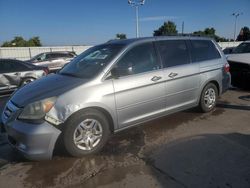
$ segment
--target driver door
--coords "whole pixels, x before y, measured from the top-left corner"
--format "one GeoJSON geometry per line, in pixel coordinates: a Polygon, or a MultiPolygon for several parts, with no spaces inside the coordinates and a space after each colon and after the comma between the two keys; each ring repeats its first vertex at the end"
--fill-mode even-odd
{"type": "Polygon", "coordinates": [[[118,122],[119,128],[127,127],[127,126],[142,122],[157,116],[165,111],[165,98],[164,94],[165,90],[165,86],[163,80],[163,72],[161,68],[160,62],[156,53],[154,46],[152,42],[149,42],[133,47],[124,54],[116,64],[113,70],[116,70],[117,74],[117,78],[113,80],[113,84],[115,93],[116,109],[118,118],[118,122]]]}

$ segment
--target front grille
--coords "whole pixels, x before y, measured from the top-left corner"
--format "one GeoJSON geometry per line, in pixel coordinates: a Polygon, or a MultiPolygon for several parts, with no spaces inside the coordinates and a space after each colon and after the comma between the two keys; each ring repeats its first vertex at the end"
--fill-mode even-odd
{"type": "Polygon", "coordinates": [[[250,70],[250,65],[243,63],[236,62],[230,61],[228,61],[228,62],[230,66],[230,72],[249,72],[250,70]]]}

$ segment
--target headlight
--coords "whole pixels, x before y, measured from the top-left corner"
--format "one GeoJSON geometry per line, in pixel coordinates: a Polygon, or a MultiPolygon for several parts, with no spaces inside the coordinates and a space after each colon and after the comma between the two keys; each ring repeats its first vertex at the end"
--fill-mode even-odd
{"type": "Polygon", "coordinates": [[[19,119],[32,120],[38,120],[44,118],[47,112],[51,111],[50,110],[54,105],[56,101],[56,97],[52,97],[43,100],[32,103],[26,106],[23,110],[19,116],[19,119]]]}

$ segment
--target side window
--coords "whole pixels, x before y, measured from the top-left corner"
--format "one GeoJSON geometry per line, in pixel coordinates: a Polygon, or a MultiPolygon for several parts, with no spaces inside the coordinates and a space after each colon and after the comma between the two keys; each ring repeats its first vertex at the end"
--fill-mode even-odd
{"type": "Polygon", "coordinates": [[[18,62],[6,61],[2,62],[0,62],[0,68],[1,66],[0,72],[3,73],[19,72],[27,70],[27,68],[23,66],[23,65],[18,62]]]}
{"type": "Polygon", "coordinates": [[[209,40],[191,40],[191,46],[192,44],[191,52],[192,60],[193,62],[204,61],[208,60],[217,59],[221,57],[220,54],[216,48],[213,42],[209,40]]]}
{"type": "Polygon", "coordinates": [[[47,56],[44,52],[43,54],[42,54],[39,56],[37,58],[38,61],[43,61],[47,59],[46,55],[47,56]]]}
{"type": "Polygon", "coordinates": [[[0,61],[0,73],[5,73],[9,72],[9,71],[11,68],[9,64],[3,61],[0,61]]]}
{"type": "Polygon", "coordinates": [[[124,76],[141,73],[150,71],[160,69],[160,65],[158,59],[156,55],[155,49],[153,45],[153,43],[146,43],[134,47],[131,49],[120,59],[116,65],[116,69],[118,72],[119,76],[124,76]]]}
{"type": "Polygon", "coordinates": [[[169,67],[171,67],[180,65],[189,64],[190,63],[190,59],[189,54],[185,40],[167,40],[163,41],[158,41],[157,44],[161,57],[163,64],[164,68],[169,67]]]}
{"type": "Polygon", "coordinates": [[[9,62],[9,63],[11,67],[11,72],[17,72],[26,71],[27,69],[25,66],[18,62],[12,61],[14,62],[9,62]]]}
{"type": "Polygon", "coordinates": [[[56,55],[52,54],[48,53],[50,54],[46,54],[46,60],[54,59],[56,57],[54,56],[56,55]]]}

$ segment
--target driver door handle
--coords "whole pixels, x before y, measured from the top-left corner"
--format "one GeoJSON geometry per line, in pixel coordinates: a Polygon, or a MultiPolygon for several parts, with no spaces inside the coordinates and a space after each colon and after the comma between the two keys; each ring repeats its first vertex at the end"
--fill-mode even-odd
{"type": "Polygon", "coordinates": [[[161,79],[163,77],[158,76],[154,76],[154,77],[150,79],[155,82],[161,79]]]}

